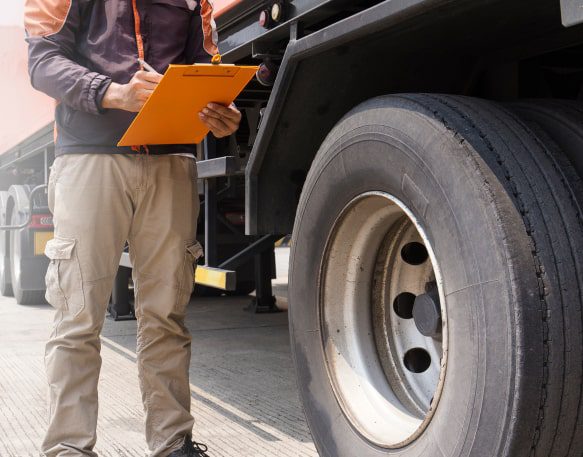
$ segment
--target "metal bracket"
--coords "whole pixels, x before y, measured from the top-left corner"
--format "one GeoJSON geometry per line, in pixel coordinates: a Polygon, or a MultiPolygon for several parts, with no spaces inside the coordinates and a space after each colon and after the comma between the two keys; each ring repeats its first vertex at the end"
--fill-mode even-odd
{"type": "Polygon", "coordinates": [[[565,27],[568,27],[583,23],[583,6],[580,0],[561,0],[561,6],[562,22],[565,27]]]}
{"type": "Polygon", "coordinates": [[[292,41],[296,41],[304,37],[304,30],[303,25],[302,23],[296,20],[297,21],[292,21],[290,25],[290,40],[292,41]]]}
{"type": "Polygon", "coordinates": [[[242,172],[239,162],[235,156],[226,156],[213,159],[199,161],[197,165],[198,171],[198,179],[205,179],[228,176],[231,176],[242,172]]]}
{"type": "Polygon", "coordinates": [[[251,43],[252,49],[252,55],[253,59],[261,59],[270,58],[276,60],[282,60],[284,55],[282,51],[278,50],[274,52],[271,47],[271,43],[263,43],[255,41],[251,43]]]}

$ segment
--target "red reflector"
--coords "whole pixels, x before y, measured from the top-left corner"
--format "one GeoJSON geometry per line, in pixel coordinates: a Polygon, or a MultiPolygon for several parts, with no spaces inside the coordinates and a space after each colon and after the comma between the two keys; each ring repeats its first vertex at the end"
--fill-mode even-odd
{"type": "Polygon", "coordinates": [[[49,229],[53,228],[53,217],[50,215],[34,214],[30,223],[29,228],[36,229],[49,229]]]}
{"type": "Polygon", "coordinates": [[[270,24],[270,11],[268,10],[263,10],[260,14],[259,22],[260,26],[267,28],[270,24]]]}

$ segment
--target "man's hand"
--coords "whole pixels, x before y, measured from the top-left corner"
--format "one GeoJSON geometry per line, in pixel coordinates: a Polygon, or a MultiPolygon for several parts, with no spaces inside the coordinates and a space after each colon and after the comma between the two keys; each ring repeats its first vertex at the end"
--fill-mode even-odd
{"type": "Polygon", "coordinates": [[[128,84],[122,85],[116,83],[112,83],[107,90],[102,101],[102,107],[106,109],[118,109],[133,112],[138,112],[143,106],[158,84],[162,80],[162,75],[157,73],[142,71],[137,71],[128,84]]]}
{"type": "Polygon", "coordinates": [[[242,116],[240,111],[232,104],[227,107],[214,103],[209,103],[199,115],[200,119],[211,131],[216,138],[221,138],[229,136],[238,130],[242,116]]]}

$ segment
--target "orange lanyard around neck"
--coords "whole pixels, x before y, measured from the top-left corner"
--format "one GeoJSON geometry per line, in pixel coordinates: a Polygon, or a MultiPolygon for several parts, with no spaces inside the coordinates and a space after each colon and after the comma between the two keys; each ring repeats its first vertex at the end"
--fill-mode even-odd
{"type": "Polygon", "coordinates": [[[132,0],[132,4],[134,19],[135,32],[137,48],[138,53],[138,57],[143,60],[145,60],[143,39],[141,33],[141,24],[139,12],[137,6],[137,0],[132,0]]]}

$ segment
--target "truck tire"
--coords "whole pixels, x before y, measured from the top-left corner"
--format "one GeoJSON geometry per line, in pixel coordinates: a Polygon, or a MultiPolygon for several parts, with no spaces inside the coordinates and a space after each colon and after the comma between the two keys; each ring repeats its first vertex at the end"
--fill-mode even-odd
{"type": "MultiPolygon", "coordinates": [[[[14,230],[10,232],[10,262],[11,282],[13,291],[17,304],[26,305],[42,304],[46,303],[44,290],[30,290],[23,287],[21,279],[23,275],[22,257],[26,247],[22,244],[21,230],[14,230]]],[[[17,202],[10,215],[10,225],[17,225],[21,224],[25,221],[23,212],[21,212],[21,207],[17,202]]],[[[21,202],[28,198],[28,193],[30,192],[30,188],[23,186],[13,186],[15,194],[21,202]]]]}
{"type": "Polygon", "coordinates": [[[583,455],[582,366],[583,224],[580,197],[562,173],[571,166],[550,150],[511,112],[491,102],[462,97],[433,95],[403,95],[377,98],[358,106],[336,125],[319,150],[305,183],[296,214],[290,261],[290,334],[301,399],[316,446],[322,457],[440,456],[521,457],[531,456],[576,457],[583,455]]]}
{"type": "Polygon", "coordinates": [[[534,131],[538,128],[543,130],[545,135],[560,148],[571,162],[579,176],[583,178],[583,104],[580,102],[560,100],[531,100],[512,104],[512,108],[534,131]]]}
{"type": "MultiPolygon", "coordinates": [[[[0,231],[0,295],[8,297],[13,296],[13,293],[11,283],[10,264],[9,249],[9,232],[5,231],[0,231]]],[[[9,195],[7,191],[0,191],[0,225],[7,225],[8,223],[6,219],[8,200],[9,195]]]]}

